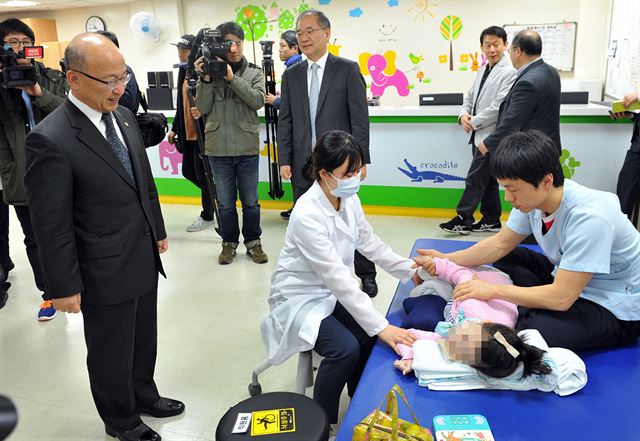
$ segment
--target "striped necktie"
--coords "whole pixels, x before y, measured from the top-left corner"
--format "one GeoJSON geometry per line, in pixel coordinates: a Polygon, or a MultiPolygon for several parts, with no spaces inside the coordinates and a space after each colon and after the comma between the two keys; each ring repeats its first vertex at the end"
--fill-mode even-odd
{"type": "Polygon", "coordinates": [[[310,124],[311,126],[311,150],[315,149],[316,137],[316,132],[315,121],[316,117],[319,94],[319,82],[318,73],[319,65],[315,63],[311,65],[311,77],[309,95],[310,124]]]}

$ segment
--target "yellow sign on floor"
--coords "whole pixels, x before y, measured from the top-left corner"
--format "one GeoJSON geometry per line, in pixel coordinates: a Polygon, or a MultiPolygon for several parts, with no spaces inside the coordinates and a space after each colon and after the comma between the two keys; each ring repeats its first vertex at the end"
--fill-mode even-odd
{"type": "Polygon", "coordinates": [[[255,436],[291,432],[295,432],[295,416],[293,408],[286,408],[284,409],[264,410],[252,412],[251,436],[255,436]]]}

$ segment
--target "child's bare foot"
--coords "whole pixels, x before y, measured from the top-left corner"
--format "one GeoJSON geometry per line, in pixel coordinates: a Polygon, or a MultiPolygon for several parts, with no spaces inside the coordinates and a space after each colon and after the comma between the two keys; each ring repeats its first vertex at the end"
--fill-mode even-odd
{"type": "Polygon", "coordinates": [[[406,375],[412,371],[412,359],[402,359],[394,361],[394,367],[395,367],[400,370],[403,374],[404,375],[406,375]]]}

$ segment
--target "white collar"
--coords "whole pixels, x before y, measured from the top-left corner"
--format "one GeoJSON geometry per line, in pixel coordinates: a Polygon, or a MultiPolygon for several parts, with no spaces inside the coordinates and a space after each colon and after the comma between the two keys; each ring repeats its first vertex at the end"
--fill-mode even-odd
{"type": "Polygon", "coordinates": [[[69,100],[98,128],[101,122],[102,118],[102,113],[92,108],[74,96],[71,90],[68,95],[69,100]]]}
{"type": "Polygon", "coordinates": [[[307,59],[308,63],[308,68],[309,72],[311,70],[311,66],[312,64],[316,64],[318,65],[320,69],[324,70],[328,58],[329,52],[327,51],[320,59],[314,62],[311,60],[307,59]]]}
{"type": "Polygon", "coordinates": [[[524,71],[524,70],[532,64],[543,58],[539,57],[538,57],[520,68],[517,71],[517,76],[520,76],[524,71]]]}

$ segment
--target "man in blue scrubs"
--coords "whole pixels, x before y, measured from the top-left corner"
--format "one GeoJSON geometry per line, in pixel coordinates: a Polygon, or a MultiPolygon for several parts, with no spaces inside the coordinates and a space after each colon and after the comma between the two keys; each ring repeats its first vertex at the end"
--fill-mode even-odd
{"type": "Polygon", "coordinates": [[[491,160],[491,173],[505,190],[505,199],[514,206],[505,227],[495,236],[481,241],[466,250],[445,254],[432,250],[422,251],[416,262],[424,264],[427,256],[446,257],[460,265],[473,266],[492,263],[511,277],[515,285],[491,285],[478,279],[459,284],[453,292],[456,299],[502,299],[519,305],[518,329],[538,329],[549,345],[579,350],[617,346],[634,343],[640,335],[640,234],[621,210],[618,198],[613,194],[588,188],[564,178],[554,142],[540,131],[525,131],[508,135],[500,144],[491,160]],[[544,254],[517,247],[530,233],[534,235],[544,254]]]}

